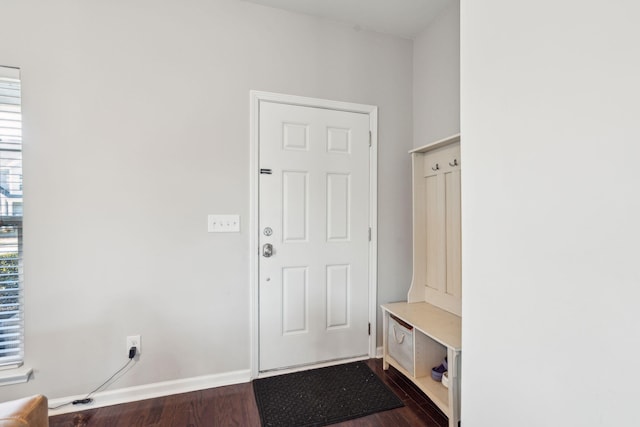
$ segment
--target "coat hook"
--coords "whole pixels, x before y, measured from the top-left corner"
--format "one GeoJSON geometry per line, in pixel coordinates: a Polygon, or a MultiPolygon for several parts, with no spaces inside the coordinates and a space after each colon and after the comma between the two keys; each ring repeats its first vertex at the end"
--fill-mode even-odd
{"type": "Polygon", "coordinates": [[[434,167],[430,168],[434,171],[436,171],[440,169],[439,166],[439,165],[437,162],[434,167]]]}
{"type": "Polygon", "coordinates": [[[454,159],[453,163],[449,162],[449,165],[453,167],[455,166],[459,166],[458,165],[457,159],[454,159]]]}

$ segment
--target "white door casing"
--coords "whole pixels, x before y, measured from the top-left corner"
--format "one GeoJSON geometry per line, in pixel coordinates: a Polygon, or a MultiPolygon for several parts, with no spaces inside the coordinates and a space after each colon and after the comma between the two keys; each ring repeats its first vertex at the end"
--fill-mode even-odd
{"type": "Polygon", "coordinates": [[[252,239],[252,313],[254,317],[252,333],[252,371],[254,378],[259,372],[321,363],[334,360],[375,355],[376,279],[375,245],[376,155],[374,140],[369,147],[370,133],[374,136],[377,111],[374,107],[256,92],[252,92],[252,175],[254,208],[251,221],[252,239]],[[261,256],[265,244],[273,245],[272,257],[261,256]]]}

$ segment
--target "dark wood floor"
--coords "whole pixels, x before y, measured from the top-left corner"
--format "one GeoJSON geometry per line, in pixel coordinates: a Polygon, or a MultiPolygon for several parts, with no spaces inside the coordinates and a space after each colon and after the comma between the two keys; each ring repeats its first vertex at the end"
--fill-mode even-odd
{"type": "MultiPolygon", "coordinates": [[[[261,426],[251,383],[247,383],[163,397],[50,417],[50,427],[74,426],[101,427],[123,426],[127,427],[142,426],[171,427],[216,427],[239,426],[244,427],[261,426]]],[[[392,368],[384,372],[381,359],[371,359],[367,362],[374,372],[404,401],[405,407],[379,413],[333,425],[344,427],[384,426],[439,427],[447,427],[447,419],[428,398],[400,373],[392,368]]]]}

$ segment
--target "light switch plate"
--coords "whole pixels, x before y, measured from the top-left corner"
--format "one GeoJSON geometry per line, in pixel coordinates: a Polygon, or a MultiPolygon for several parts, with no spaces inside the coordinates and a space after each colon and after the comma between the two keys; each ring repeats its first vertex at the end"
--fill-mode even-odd
{"type": "Polygon", "coordinates": [[[208,217],[208,232],[240,232],[240,215],[227,215],[209,214],[208,217]]]}

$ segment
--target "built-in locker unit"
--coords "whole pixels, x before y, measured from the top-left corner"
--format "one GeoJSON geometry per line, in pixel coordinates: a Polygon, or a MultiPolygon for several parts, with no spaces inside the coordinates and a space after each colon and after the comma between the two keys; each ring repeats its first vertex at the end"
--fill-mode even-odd
{"type": "Polygon", "coordinates": [[[415,383],[448,417],[450,427],[457,427],[460,417],[461,316],[461,203],[460,180],[462,163],[460,156],[460,134],[411,150],[412,164],[413,238],[413,278],[406,302],[391,303],[382,305],[383,319],[383,364],[385,371],[391,365],[415,383]],[[430,377],[432,368],[439,366],[444,360],[448,370],[448,387],[430,377]]]}

